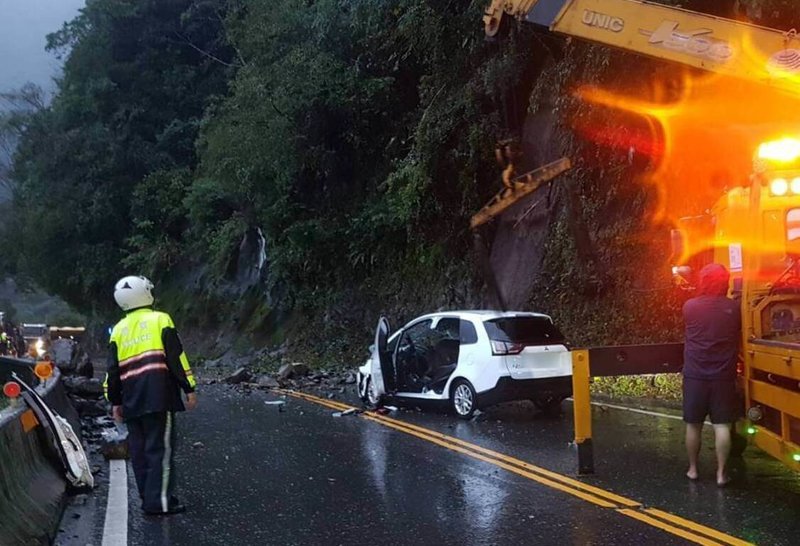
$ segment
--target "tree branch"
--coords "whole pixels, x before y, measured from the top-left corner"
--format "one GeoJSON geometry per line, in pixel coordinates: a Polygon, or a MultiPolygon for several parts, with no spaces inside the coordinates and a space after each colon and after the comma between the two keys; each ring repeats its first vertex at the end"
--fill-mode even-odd
{"type": "Polygon", "coordinates": [[[178,32],[177,31],[173,32],[187,45],[188,45],[193,49],[198,52],[210,59],[225,66],[230,67],[235,67],[237,68],[243,65],[241,65],[227,62],[217,57],[209,52],[204,50],[200,48],[194,44],[187,38],[178,32]]]}

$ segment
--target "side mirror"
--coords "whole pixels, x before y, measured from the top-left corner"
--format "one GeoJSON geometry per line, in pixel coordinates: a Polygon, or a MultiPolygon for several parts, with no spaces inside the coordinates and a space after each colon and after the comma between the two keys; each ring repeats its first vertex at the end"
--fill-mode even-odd
{"type": "Polygon", "coordinates": [[[672,272],[673,280],[676,286],[686,290],[690,290],[694,288],[692,281],[692,275],[693,271],[690,266],[672,266],[672,272]]]}
{"type": "Polygon", "coordinates": [[[675,276],[685,277],[683,278],[689,277],[692,273],[692,268],[689,266],[672,266],[672,274],[675,276]]]}
{"type": "Polygon", "coordinates": [[[685,232],[679,229],[672,229],[670,233],[671,253],[670,260],[674,262],[681,259],[684,255],[686,249],[685,232]]]}

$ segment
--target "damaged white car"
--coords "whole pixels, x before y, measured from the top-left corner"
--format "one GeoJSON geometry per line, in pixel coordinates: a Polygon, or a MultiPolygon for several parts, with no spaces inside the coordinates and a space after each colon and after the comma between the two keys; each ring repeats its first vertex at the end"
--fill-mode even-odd
{"type": "Polygon", "coordinates": [[[388,396],[404,399],[447,402],[459,418],[471,418],[475,411],[505,401],[530,399],[540,409],[551,412],[559,408],[562,401],[572,394],[572,373],[571,356],[562,334],[548,315],[522,312],[472,311],[434,313],[417,318],[392,334],[386,317],[379,320],[370,357],[358,372],[357,383],[359,395],[366,403],[376,407],[388,396]]]}

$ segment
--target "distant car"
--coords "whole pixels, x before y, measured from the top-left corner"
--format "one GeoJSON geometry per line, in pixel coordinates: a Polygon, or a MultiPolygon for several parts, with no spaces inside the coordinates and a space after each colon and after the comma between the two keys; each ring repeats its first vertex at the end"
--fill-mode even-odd
{"type": "Polygon", "coordinates": [[[572,373],[571,356],[563,336],[549,316],[537,313],[484,311],[457,311],[428,314],[415,319],[390,335],[389,322],[383,317],[379,320],[370,357],[358,370],[357,381],[359,396],[368,404],[376,406],[387,396],[405,399],[447,402],[458,417],[466,419],[472,417],[475,411],[505,401],[530,399],[540,409],[550,412],[558,409],[562,401],[572,394],[572,373]]]}

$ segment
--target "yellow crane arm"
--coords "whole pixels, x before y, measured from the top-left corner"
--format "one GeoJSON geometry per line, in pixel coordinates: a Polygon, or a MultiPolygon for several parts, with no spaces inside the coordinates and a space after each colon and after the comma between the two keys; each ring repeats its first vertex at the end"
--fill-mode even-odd
{"type": "Polygon", "coordinates": [[[718,73],[758,82],[800,93],[800,42],[794,29],[787,32],[654,3],[635,0],[493,0],[483,16],[487,36],[495,36],[504,14],[548,28],[554,32],[657,58],[675,62],[718,73]]]}

